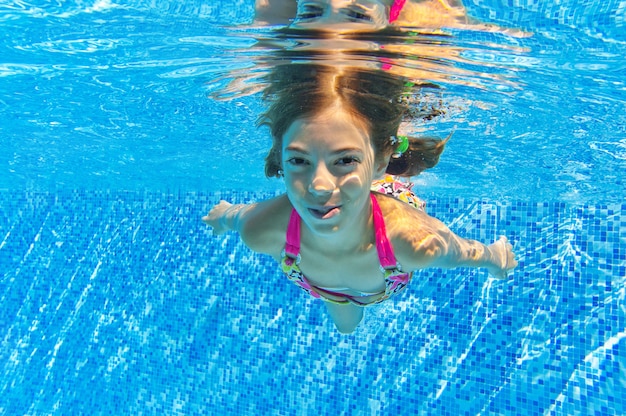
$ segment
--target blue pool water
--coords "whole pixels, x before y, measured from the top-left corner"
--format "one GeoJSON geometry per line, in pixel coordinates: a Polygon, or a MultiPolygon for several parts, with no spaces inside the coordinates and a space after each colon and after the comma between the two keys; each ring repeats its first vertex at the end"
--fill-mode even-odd
{"type": "Polygon", "coordinates": [[[225,101],[208,99],[217,78],[236,68],[247,68],[252,36],[267,35],[267,29],[227,26],[251,21],[251,2],[138,1],[6,2],[0,4],[0,401],[0,415],[87,414],[258,414],[615,415],[626,414],[626,208],[623,173],[626,166],[625,5],[621,1],[503,2],[465,1],[469,15],[488,22],[533,33],[526,37],[455,31],[464,56],[452,65],[469,71],[469,79],[487,71],[511,81],[477,88],[444,83],[445,116],[415,127],[418,131],[442,136],[454,128],[456,132],[437,167],[415,179],[417,191],[427,200],[427,210],[462,236],[490,242],[503,233],[512,241],[521,264],[507,281],[493,281],[483,269],[421,270],[400,297],[367,310],[365,321],[352,336],[338,335],[319,303],[285,281],[272,260],[249,252],[233,233],[215,238],[199,219],[216,201],[249,202],[278,194],[283,184],[262,177],[263,158],[269,141],[266,130],[253,127],[261,106],[256,95],[225,101]]]}

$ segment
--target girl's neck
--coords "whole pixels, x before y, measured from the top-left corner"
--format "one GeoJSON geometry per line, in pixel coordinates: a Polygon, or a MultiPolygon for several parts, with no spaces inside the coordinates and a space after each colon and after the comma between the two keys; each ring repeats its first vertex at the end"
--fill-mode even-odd
{"type": "Polygon", "coordinates": [[[315,250],[323,253],[336,254],[357,251],[364,247],[368,247],[372,242],[375,242],[373,229],[372,208],[371,202],[368,198],[367,204],[364,207],[361,214],[357,216],[351,223],[342,225],[342,227],[331,233],[321,235],[312,231],[303,224],[302,235],[303,241],[306,245],[315,250]]]}

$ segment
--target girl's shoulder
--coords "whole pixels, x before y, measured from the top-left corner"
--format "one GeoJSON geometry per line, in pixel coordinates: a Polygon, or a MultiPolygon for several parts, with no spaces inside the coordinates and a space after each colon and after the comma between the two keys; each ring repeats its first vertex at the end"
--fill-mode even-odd
{"type": "Polygon", "coordinates": [[[241,232],[241,236],[246,245],[252,250],[260,253],[269,254],[275,257],[279,256],[284,246],[287,227],[292,210],[292,206],[285,194],[284,195],[257,203],[250,212],[241,232]]]}
{"type": "Polygon", "coordinates": [[[416,220],[425,217],[429,217],[425,210],[412,204],[402,200],[390,193],[373,192],[376,198],[380,207],[385,220],[385,224],[389,223],[393,223],[397,221],[403,221],[414,218],[416,220]]]}
{"type": "Polygon", "coordinates": [[[433,252],[437,252],[444,248],[449,229],[442,222],[423,211],[387,195],[376,195],[383,214],[387,236],[391,242],[397,257],[404,266],[414,263],[410,268],[414,269],[418,265],[422,264],[421,257],[433,252]]]}

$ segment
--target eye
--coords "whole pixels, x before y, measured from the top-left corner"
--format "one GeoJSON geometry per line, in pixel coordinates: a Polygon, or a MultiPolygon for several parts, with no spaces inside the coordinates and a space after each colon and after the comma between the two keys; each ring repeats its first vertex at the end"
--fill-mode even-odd
{"type": "Polygon", "coordinates": [[[297,167],[305,165],[309,163],[303,158],[299,157],[292,157],[287,160],[287,163],[293,166],[297,166],[297,167]]]}
{"type": "Polygon", "coordinates": [[[367,14],[360,12],[361,11],[353,10],[349,9],[348,11],[347,9],[346,15],[351,19],[357,21],[363,21],[372,22],[373,18],[367,14]]]}
{"type": "Polygon", "coordinates": [[[353,156],[347,156],[340,158],[337,162],[337,164],[341,166],[350,166],[355,165],[359,163],[359,159],[353,156]]]}
{"type": "Polygon", "coordinates": [[[309,20],[321,17],[323,14],[323,10],[321,7],[312,5],[303,5],[301,12],[299,10],[295,20],[298,21],[309,20]]]}

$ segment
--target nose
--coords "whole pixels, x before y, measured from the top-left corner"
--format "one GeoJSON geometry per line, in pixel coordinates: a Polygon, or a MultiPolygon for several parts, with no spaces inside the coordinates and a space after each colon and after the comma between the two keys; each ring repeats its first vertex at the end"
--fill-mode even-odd
{"type": "Polygon", "coordinates": [[[326,167],[322,164],[319,165],[314,174],[309,185],[309,192],[314,195],[324,195],[331,194],[335,190],[336,186],[335,181],[333,176],[326,167]]]}

